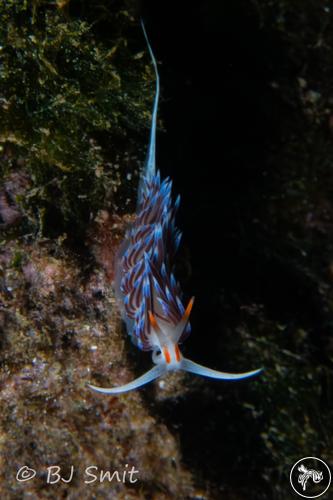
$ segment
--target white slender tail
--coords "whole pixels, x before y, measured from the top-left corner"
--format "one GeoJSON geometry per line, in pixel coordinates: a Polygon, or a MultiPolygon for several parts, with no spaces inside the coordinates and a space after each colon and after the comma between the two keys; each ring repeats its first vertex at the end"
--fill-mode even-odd
{"type": "Polygon", "coordinates": [[[142,28],[149,52],[154,69],[155,73],[156,84],[155,95],[152,113],[152,117],[149,144],[143,172],[139,183],[138,194],[138,207],[142,200],[143,182],[144,180],[149,181],[155,176],[156,172],[156,138],[157,116],[159,98],[160,90],[160,82],[157,64],[156,60],[147,35],[144,24],[141,18],[141,24],[142,28]]]}

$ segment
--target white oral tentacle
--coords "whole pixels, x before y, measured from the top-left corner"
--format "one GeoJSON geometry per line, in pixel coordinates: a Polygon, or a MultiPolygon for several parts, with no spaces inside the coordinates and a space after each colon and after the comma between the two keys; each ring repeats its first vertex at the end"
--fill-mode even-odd
{"type": "Polygon", "coordinates": [[[162,375],[167,371],[164,365],[159,364],[154,366],[154,367],[144,374],[136,379],[124,385],[112,388],[103,388],[88,384],[88,387],[96,392],[107,394],[117,394],[127,392],[140,387],[154,380],[162,375]]]}
{"type": "Polygon", "coordinates": [[[230,373],[222,372],[208,368],[183,357],[180,369],[185,371],[212,378],[216,379],[227,380],[239,380],[243,379],[259,374],[262,370],[262,368],[255,370],[247,372],[241,373],[230,373]]]}

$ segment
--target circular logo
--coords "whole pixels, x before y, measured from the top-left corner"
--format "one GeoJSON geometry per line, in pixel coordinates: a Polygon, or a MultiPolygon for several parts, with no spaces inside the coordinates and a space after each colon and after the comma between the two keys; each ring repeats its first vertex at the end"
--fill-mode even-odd
{"type": "Polygon", "coordinates": [[[290,474],[290,483],[294,491],[300,496],[304,498],[317,498],[323,495],[328,489],[331,483],[331,473],[327,464],[322,460],[316,457],[304,457],[295,463],[291,469],[290,474]]]}

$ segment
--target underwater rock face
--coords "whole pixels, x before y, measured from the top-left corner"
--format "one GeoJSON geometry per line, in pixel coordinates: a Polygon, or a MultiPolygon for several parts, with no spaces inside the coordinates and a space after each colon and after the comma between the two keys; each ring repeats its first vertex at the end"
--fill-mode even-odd
{"type": "Polygon", "coordinates": [[[110,287],[103,272],[94,269],[88,276],[83,274],[77,261],[60,249],[56,258],[50,255],[55,248],[52,243],[25,245],[13,241],[10,249],[2,250],[0,261],[8,263],[1,280],[2,299],[1,320],[2,333],[1,364],[1,498],[30,495],[34,498],[77,497],[120,498],[145,498],[161,488],[168,494],[166,498],[190,495],[193,490],[191,475],[181,463],[177,441],[167,428],[149,413],[142,394],[138,392],[122,397],[99,397],[89,391],[85,384],[95,378],[115,384],[130,379],[133,375],[128,362],[118,314],[110,287]],[[36,479],[21,483],[15,480],[16,474],[24,465],[37,471],[36,479]],[[20,270],[9,265],[18,249],[23,253],[20,270]],[[101,471],[116,472],[111,483],[106,479],[100,483],[101,471]],[[63,479],[73,478],[67,483],[56,481],[56,465],[60,467],[63,479]],[[133,467],[137,471],[131,478],[127,473],[125,484],[122,480],[124,473],[133,467]]]}
{"type": "Polygon", "coordinates": [[[28,175],[22,171],[14,172],[7,177],[0,190],[0,228],[5,229],[18,223],[22,218],[22,213],[16,202],[16,196],[23,196],[30,184],[28,175]]]}
{"type": "Polygon", "coordinates": [[[110,13],[102,6],[75,6],[70,2],[59,2],[51,6],[45,2],[34,3],[32,7],[20,2],[0,2],[1,83],[0,110],[1,121],[0,144],[1,175],[0,202],[1,244],[0,248],[0,326],[1,330],[0,397],[0,498],[61,498],[182,498],[195,492],[191,475],[182,463],[178,440],[152,412],[139,392],[119,398],[103,398],[91,393],[86,384],[93,381],[116,384],[134,377],[112,290],[113,260],[117,245],[130,219],[138,165],[137,150],[144,147],[150,114],[148,108],[152,100],[150,80],[151,70],[144,57],[142,35],[128,9],[131,2],[118,2],[110,13]],[[102,41],[103,22],[109,28],[102,41]],[[33,469],[37,476],[26,481],[33,469]],[[136,41],[131,40],[133,26],[136,41]]]}

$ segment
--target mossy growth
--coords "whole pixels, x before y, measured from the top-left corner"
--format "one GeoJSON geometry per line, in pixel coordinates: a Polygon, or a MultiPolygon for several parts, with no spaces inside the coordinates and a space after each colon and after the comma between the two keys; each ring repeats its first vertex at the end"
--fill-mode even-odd
{"type": "MultiPolygon", "coordinates": [[[[130,1],[117,1],[110,10],[107,2],[90,5],[87,1],[80,3],[80,8],[73,2],[33,2],[0,0],[1,89],[0,114],[1,127],[0,144],[2,155],[2,179],[17,167],[17,158],[32,180],[31,188],[18,200],[33,228],[41,234],[54,236],[66,232],[70,236],[82,234],[88,219],[101,207],[112,208],[113,212],[121,211],[132,194],[132,186],[125,180],[136,175],[138,166],[137,151],[143,143],[149,126],[149,112],[153,91],[151,85],[152,75],[142,35],[132,14],[130,1]],[[142,46],[142,52],[136,49],[142,46]]],[[[140,159],[145,155],[140,149],[140,159]]]]}

